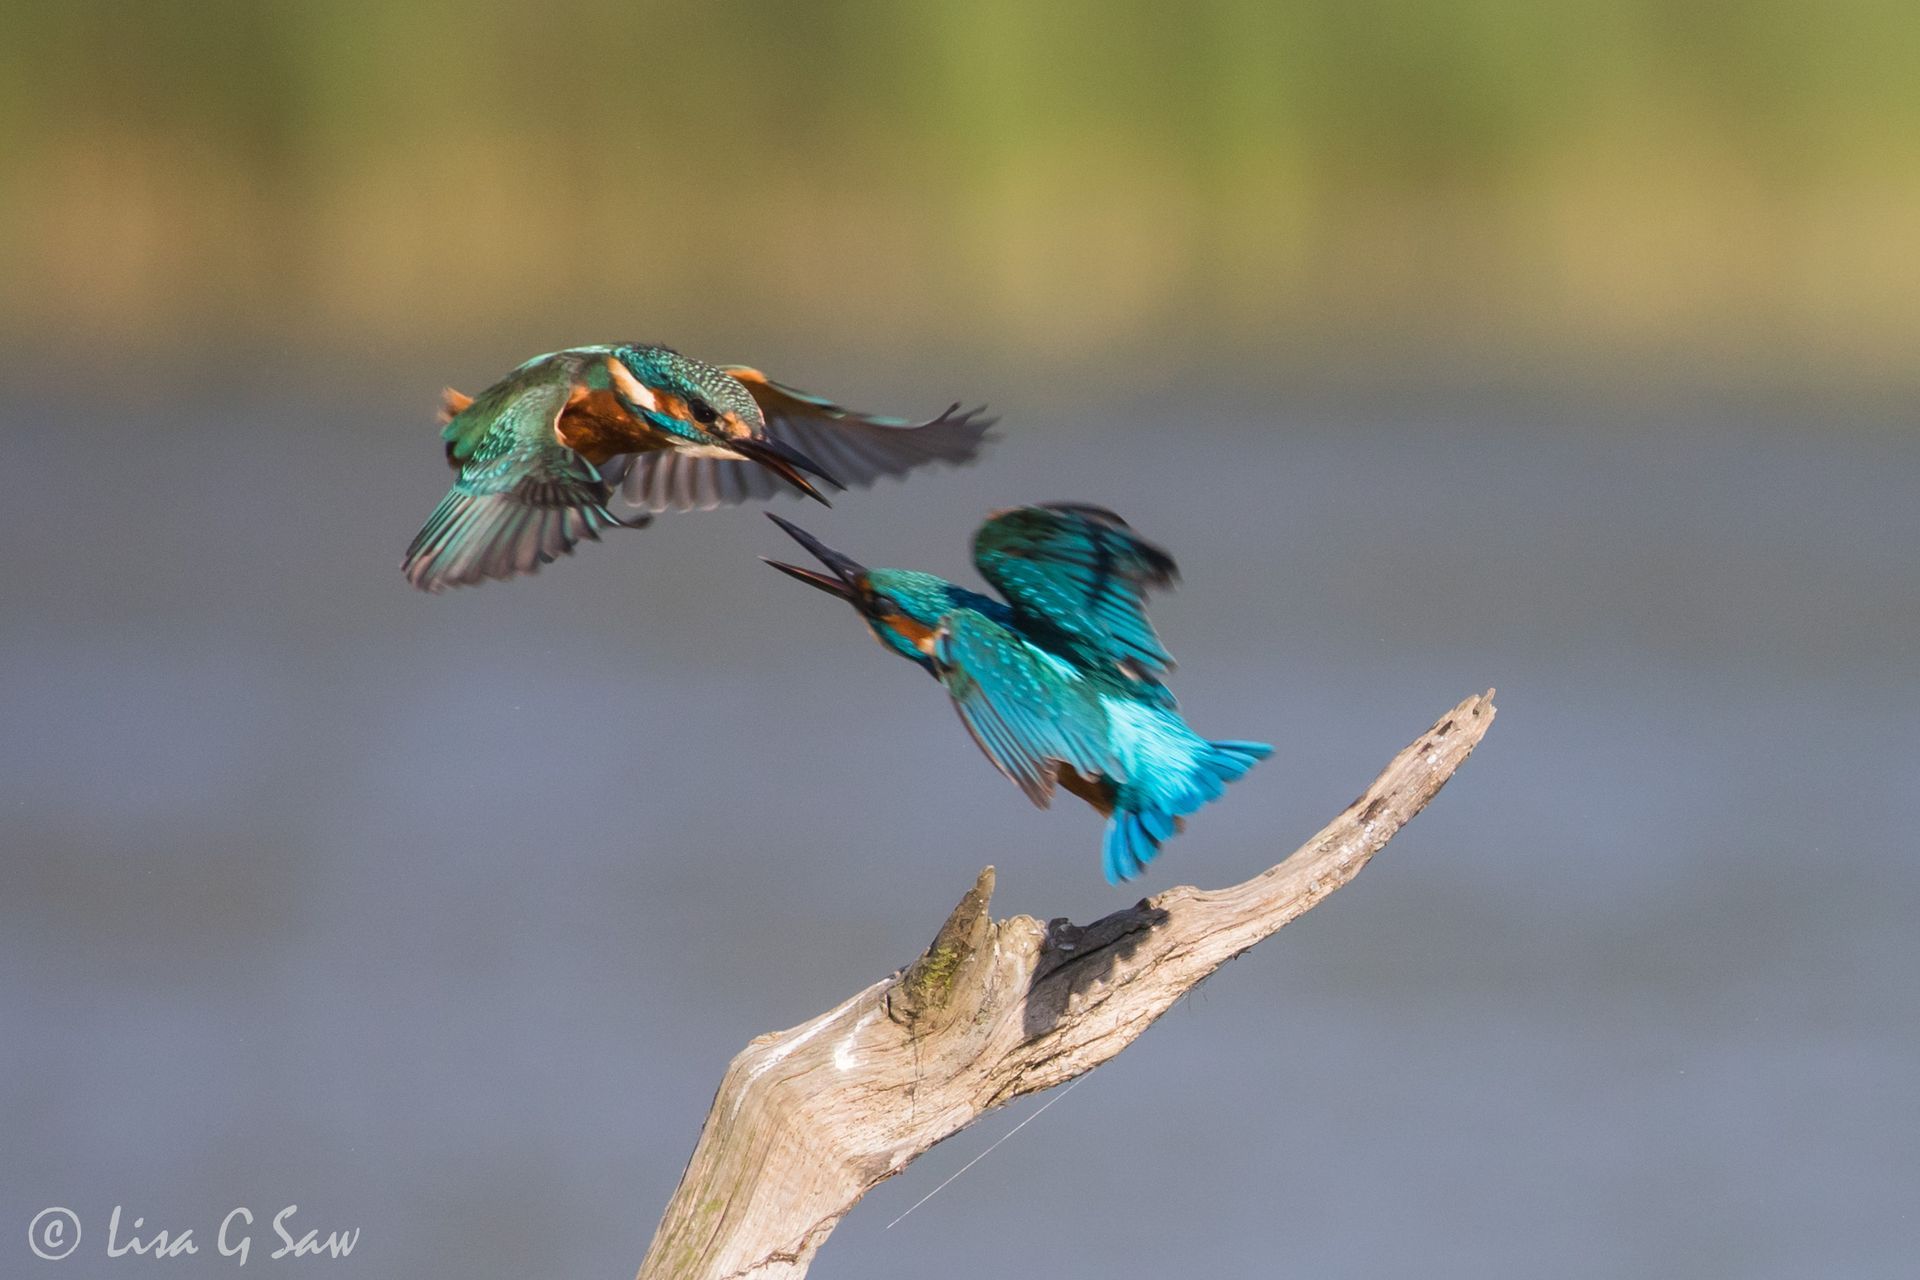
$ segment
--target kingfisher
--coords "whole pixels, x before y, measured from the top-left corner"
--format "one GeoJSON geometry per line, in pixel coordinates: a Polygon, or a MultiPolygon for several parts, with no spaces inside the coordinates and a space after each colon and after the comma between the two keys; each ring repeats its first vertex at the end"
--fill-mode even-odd
{"type": "Polygon", "coordinates": [[[1172,587],[1178,568],[1167,552],[1138,536],[1119,515],[1097,506],[1061,502],[995,512],[974,534],[973,563],[1004,601],[922,572],[866,567],[771,512],[767,515],[825,566],[827,573],[769,559],[771,567],[850,603],[883,646],[920,666],[945,688],[980,751],[1038,807],[1048,807],[1057,784],[1107,817],[1102,864],[1110,885],[1138,876],[1185,821],[1273,751],[1268,743],[1203,740],[1184,720],[1162,679],[1175,666],[1144,612],[1148,591],[1172,587]]]}
{"type": "Polygon", "coordinates": [[[642,528],[660,511],[685,511],[765,499],[785,487],[831,506],[815,480],[839,490],[935,462],[961,464],[975,459],[993,422],[981,409],[962,411],[958,403],[925,422],[858,413],[782,383],[749,366],[711,365],[653,344],[612,344],[568,349],[534,357],[476,396],[444,390],[441,433],[456,482],[409,546],[401,566],[412,585],[428,591],[527,574],[608,528],[642,528]],[[616,485],[636,512],[617,516],[610,505],[616,485]]]}

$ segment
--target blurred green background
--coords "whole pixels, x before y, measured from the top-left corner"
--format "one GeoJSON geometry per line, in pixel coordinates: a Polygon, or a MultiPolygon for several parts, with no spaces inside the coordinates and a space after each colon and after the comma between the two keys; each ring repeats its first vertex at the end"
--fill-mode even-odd
{"type": "Polygon", "coordinates": [[[978,352],[1044,370],[1064,359],[1135,369],[1138,355],[1369,366],[1424,359],[1606,378],[1623,367],[1711,380],[1764,377],[1859,389],[1910,385],[1920,316],[1920,8],[1900,0],[1658,0],[1113,3],[385,3],[381,0],[14,3],[0,50],[0,332],[13,345],[100,339],[166,357],[236,340],[404,358],[462,342],[669,336],[690,346],[824,325],[838,344],[978,352]]]}

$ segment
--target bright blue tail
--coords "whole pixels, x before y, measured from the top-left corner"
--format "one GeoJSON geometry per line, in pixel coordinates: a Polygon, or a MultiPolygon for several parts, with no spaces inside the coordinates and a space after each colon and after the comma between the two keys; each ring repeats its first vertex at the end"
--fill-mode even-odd
{"type": "Polygon", "coordinates": [[[1118,804],[1109,821],[1103,848],[1104,872],[1111,885],[1139,876],[1159,851],[1161,844],[1180,830],[1180,818],[1219,798],[1226,787],[1272,753],[1271,745],[1244,741],[1207,742],[1205,751],[1194,760],[1194,767],[1171,786],[1142,787],[1129,784],[1119,789],[1118,804]]]}

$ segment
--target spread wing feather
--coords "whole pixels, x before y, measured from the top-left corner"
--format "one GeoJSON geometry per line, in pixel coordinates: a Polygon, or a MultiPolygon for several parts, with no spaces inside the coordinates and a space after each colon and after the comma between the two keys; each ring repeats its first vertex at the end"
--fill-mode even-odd
{"type": "MultiPolygon", "coordinates": [[[[994,420],[979,410],[961,411],[959,404],[926,422],[854,412],[832,402],[769,379],[759,371],[742,366],[722,366],[752,394],[765,419],[767,437],[811,457],[846,487],[865,487],[883,476],[899,476],[933,462],[964,464],[975,459],[994,420]]],[[[767,499],[791,487],[767,468],[750,461],[648,452],[622,466],[625,500],[647,511],[705,509],[767,499]]]]}
{"type": "Polygon", "coordinates": [[[1023,623],[1065,635],[1138,676],[1159,676],[1174,666],[1145,612],[1145,598],[1151,590],[1170,588],[1178,578],[1177,565],[1165,551],[1137,536],[1120,516],[1097,506],[1053,504],[1018,508],[995,515],[977,531],[972,549],[979,572],[1001,592],[1023,623]]]}
{"type": "Polygon", "coordinates": [[[1057,780],[1059,763],[1066,763],[1084,775],[1123,777],[1107,744],[1108,728],[1104,707],[1080,678],[1069,675],[1007,628],[970,609],[943,618],[934,643],[934,672],[952,697],[959,716],[984,754],[1039,807],[1048,807],[1057,780]]]}
{"type": "Polygon", "coordinates": [[[571,383],[559,367],[535,381],[512,376],[454,412],[443,430],[449,460],[459,472],[456,482],[409,546],[401,567],[412,585],[428,591],[532,572],[585,539],[598,539],[600,530],[624,523],[608,511],[609,487],[591,463],[559,442],[554,425],[567,401],[571,383]]]}

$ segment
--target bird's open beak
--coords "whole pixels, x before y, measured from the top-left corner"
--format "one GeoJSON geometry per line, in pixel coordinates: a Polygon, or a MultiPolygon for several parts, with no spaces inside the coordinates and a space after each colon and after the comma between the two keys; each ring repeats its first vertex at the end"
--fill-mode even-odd
{"type": "Polygon", "coordinates": [[[766,516],[817,558],[832,572],[828,574],[765,558],[765,563],[790,576],[844,600],[853,601],[858,580],[866,571],[866,567],[826,546],[802,529],[771,512],[766,512],[766,516]]]}
{"type": "Polygon", "coordinates": [[[728,438],[725,442],[728,447],[748,459],[768,468],[806,494],[825,505],[832,504],[806,476],[811,474],[836,489],[845,489],[843,484],[812,460],[790,446],[770,439],[743,436],[728,438]]]}

